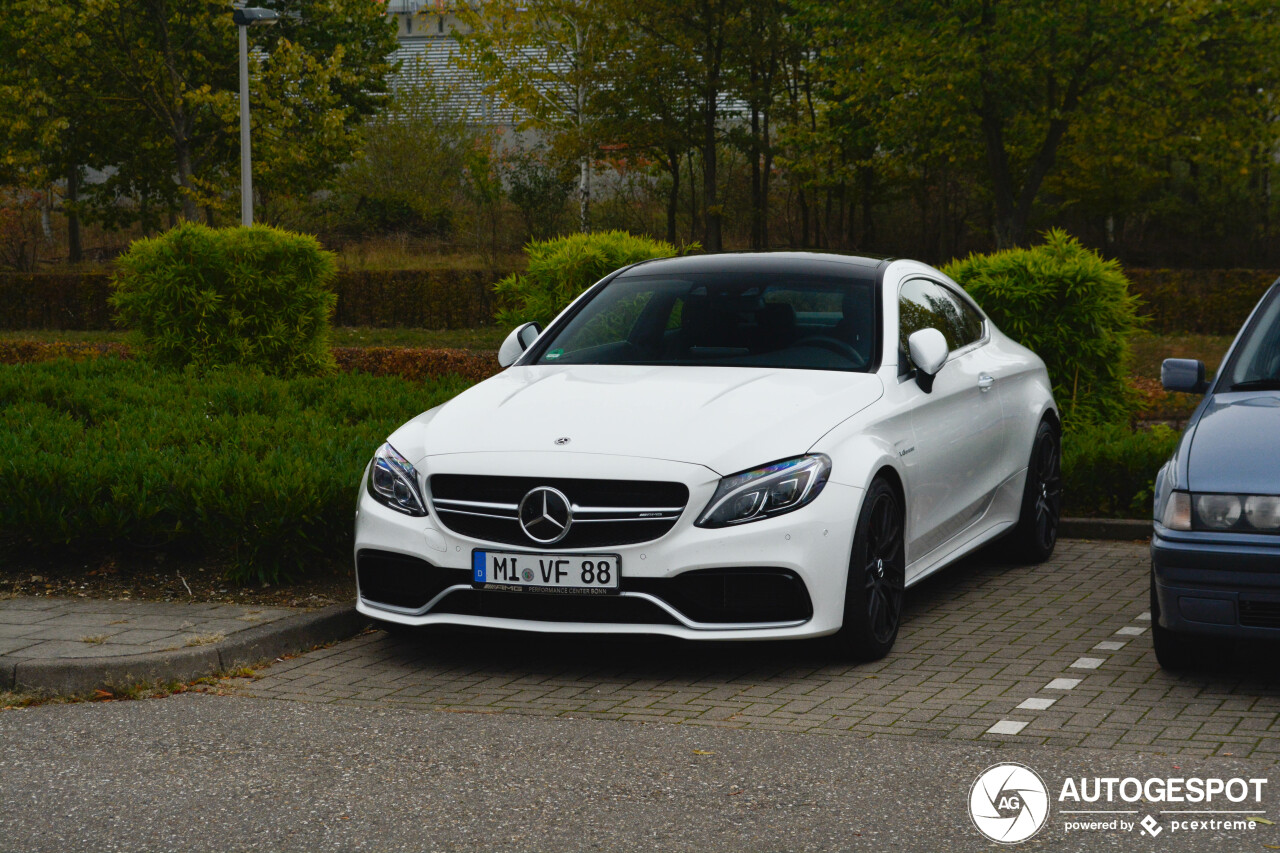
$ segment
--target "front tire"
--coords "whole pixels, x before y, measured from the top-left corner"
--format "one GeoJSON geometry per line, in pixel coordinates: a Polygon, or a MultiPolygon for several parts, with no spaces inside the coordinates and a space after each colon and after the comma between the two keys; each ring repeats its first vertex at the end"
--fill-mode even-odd
{"type": "Polygon", "coordinates": [[[1018,524],[1010,536],[1011,551],[1014,558],[1026,563],[1037,564],[1047,561],[1052,555],[1056,545],[1062,505],[1061,454],[1060,434],[1057,427],[1048,420],[1043,420],[1037,429],[1027,471],[1018,524]]]}
{"type": "Polygon", "coordinates": [[[903,544],[904,509],[897,491],[884,479],[876,479],[869,487],[858,518],[849,566],[842,627],[835,637],[836,646],[843,655],[860,660],[874,660],[884,657],[893,647],[900,625],[905,582],[905,552],[903,544]]]}

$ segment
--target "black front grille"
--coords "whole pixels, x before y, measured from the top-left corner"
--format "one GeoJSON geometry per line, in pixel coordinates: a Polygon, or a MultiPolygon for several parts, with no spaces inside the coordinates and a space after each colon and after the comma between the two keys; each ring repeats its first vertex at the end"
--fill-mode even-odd
{"type": "Polygon", "coordinates": [[[688,488],[681,483],[669,482],[485,476],[437,474],[428,479],[433,507],[442,523],[454,533],[486,541],[539,549],[603,548],[652,541],[667,533],[679,518],[688,501],[688,488]],[[516,507],[528,492],[543,485],[560,490],[575,507],[573,523],[566,537],[548,546],[529,538],[519,524],[516,507]]]}
{"type": "Polygon", "coordinates": [[[1240,625],[1248,627],[1271,628],[1280,628],[1280,601],[1263,601],[1242,599],[1239,603],[1240,625]]]}
{"type": "Polygon", "coordinates": [[[470,589],[455,591],[440,602],[431,612],[539,621],[565,622],[676,625],[681,624],[663,609],[643,599],[608,595],[557,594],[470,589]]]}
{"type": "Polygon", "coordinates": [[[357,553],[356,568],[360,597],[370,602],[415,610],[420,609],[448,586],[470,582],[470,571],[442,568],[420,559],[396,553],[363,548],[357,553]]]}

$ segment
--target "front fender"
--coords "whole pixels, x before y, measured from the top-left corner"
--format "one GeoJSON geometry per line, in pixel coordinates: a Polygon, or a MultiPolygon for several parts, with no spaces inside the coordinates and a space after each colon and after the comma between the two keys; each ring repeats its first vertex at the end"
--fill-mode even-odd
{"type": "Polygon", "coordinates": [[[852,435],[830,444],[824,443],[814,447],[815,451],[827,453],[832,459],[832,472],[830,478],[833,482],[865,490],[879,473],[887,468],[893,472],[905,494],[907,488],[903,469],[897,452],[889,441],[882,437],[874,434],[861,433],[852,435]]]}

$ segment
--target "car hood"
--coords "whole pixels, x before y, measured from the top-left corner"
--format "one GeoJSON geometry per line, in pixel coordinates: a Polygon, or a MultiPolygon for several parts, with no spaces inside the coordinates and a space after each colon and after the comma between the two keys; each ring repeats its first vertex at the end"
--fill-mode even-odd
{"type": "Polygon", "coordinates": [[[426,456],[457,453],[551,451],[651,458],[705,465],[721,475],[805,453],[822,434],[877,400],[884,390],[876,375],[833,371],[674,366],[516,366],[471,388],[421,420],[421,433],[410,437],[426,456]]]}
{"type": "Polygon", "coordinates": [[[1194,491],[1276,494],[1280,480],[1280,393],[1273,391],[1233,392],[1214,395],[1199,416],[1188,457],[1188,487],[1194,491]]]}

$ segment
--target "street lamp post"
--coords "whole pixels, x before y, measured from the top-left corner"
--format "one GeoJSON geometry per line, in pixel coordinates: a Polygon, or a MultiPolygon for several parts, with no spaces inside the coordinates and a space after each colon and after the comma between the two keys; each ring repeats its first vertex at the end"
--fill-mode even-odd
{"type": "Polygon", "coordinates": [[[233,11],[233,21],[238,26],[239,48],[240,93],[241,179],[241,217],[243,226],[252,226],[253,214],[251,152],[249,107],[248,28],[252,26],[266,26],[274,24],[280,16],[274,11],[261,8],[238,8],[233,11]]]}

